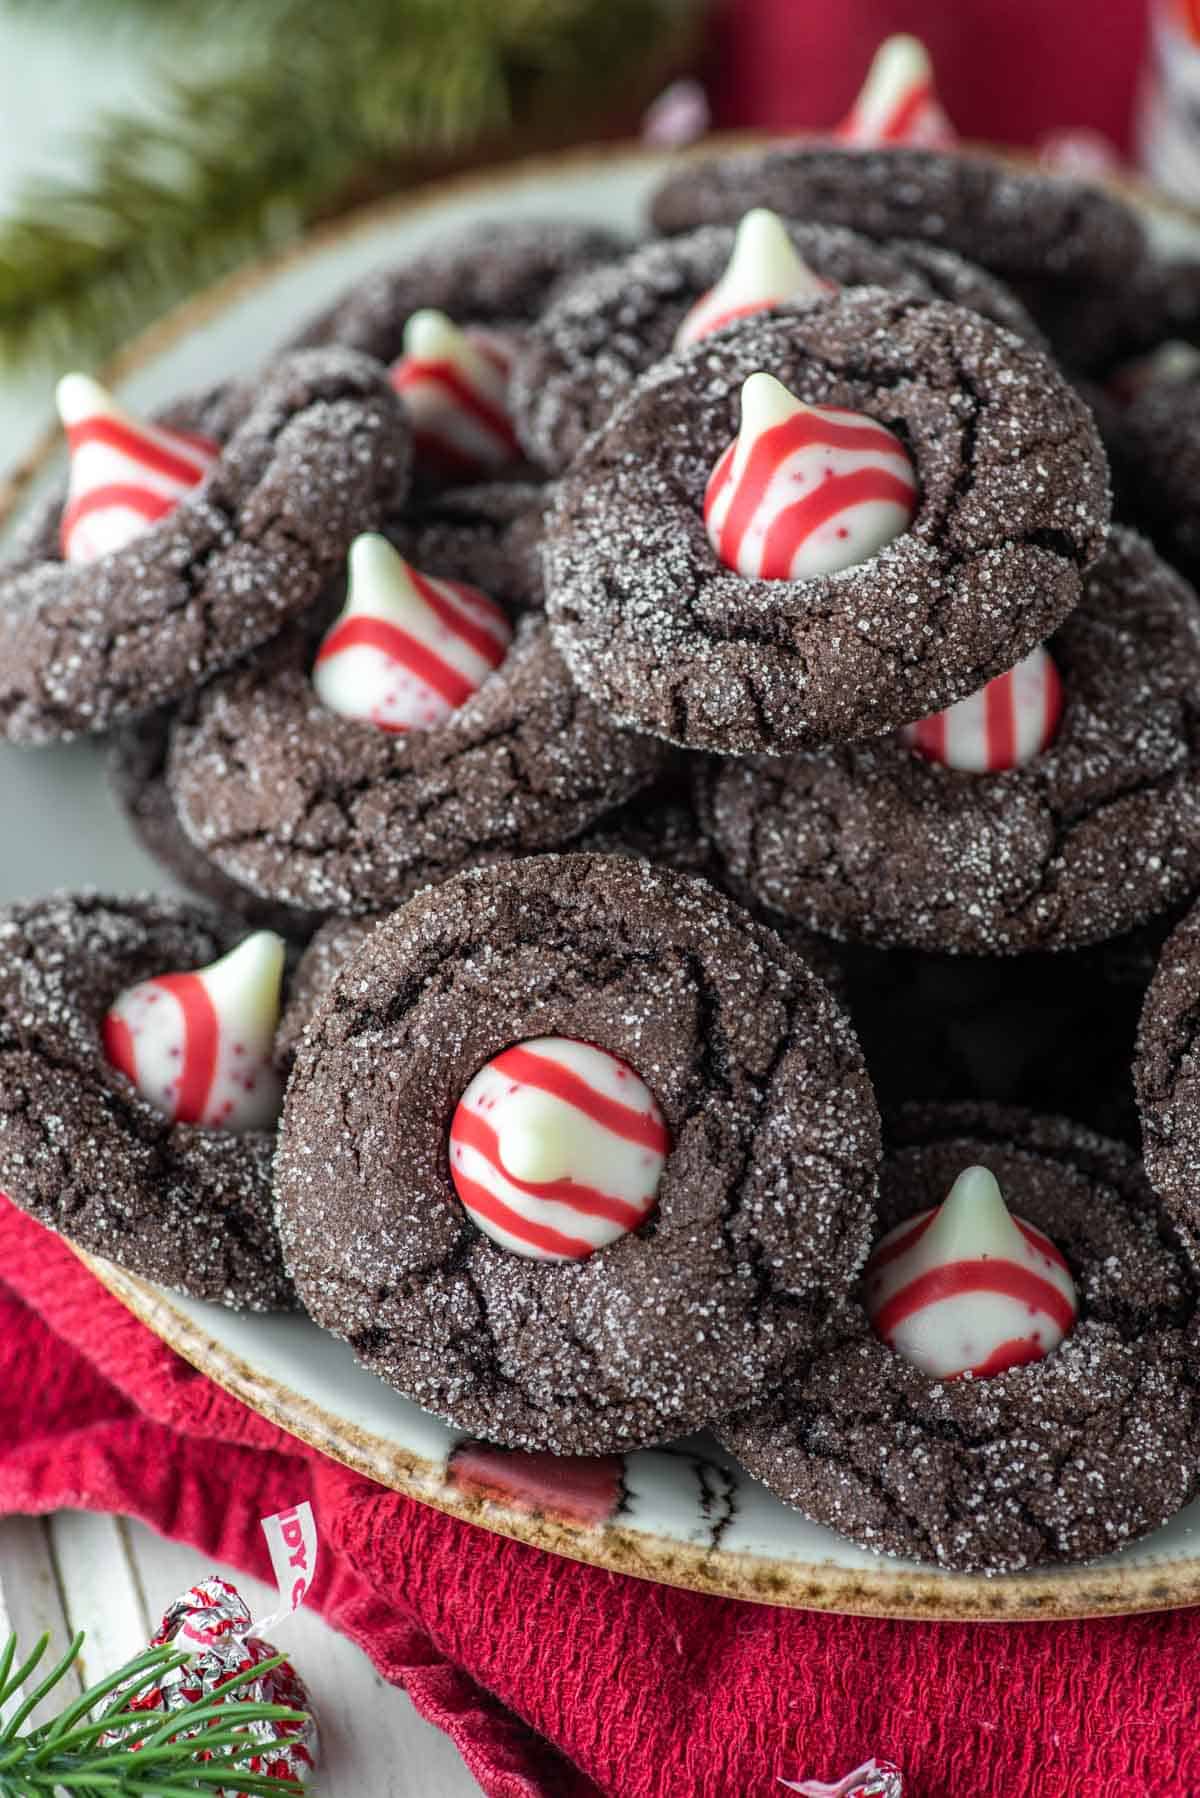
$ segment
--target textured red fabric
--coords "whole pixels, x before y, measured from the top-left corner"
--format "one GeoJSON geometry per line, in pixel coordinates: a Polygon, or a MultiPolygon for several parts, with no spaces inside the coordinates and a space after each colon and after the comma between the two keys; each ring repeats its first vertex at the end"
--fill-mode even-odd
{"type": "Polygon", "coordinates": [[[741,0],[725,0],[719,12],[707,81],[719,125],[784,130],[828,128],[847,112],[877,44],[890,33],[907,30],[923,38],[933,55],[940,96],[960,133],[991,142],[1031,143],[1054,129],[1088,127],[1102,132],[1123,149],[1129,148],[1136,89],[1146,44],[1148,0],[980,0],[741,0]]]}
{"type": "Polygon", "coordinates": [[[112,1299],[59,1241],[3,1202],[0,1220],[0,1512],[86,1508],[130,1514],[210,1555],[270,1577],[258,1518],[305,1495],[312,1497],[324,1538],[315,1602],[452,1739],[491,1798],[768,1798],[781,1776],[835,1777],[875,1753],[905,1767],[909,1798],[1180,1798],[1200,1791],[1200,1615],[1186,1611],[1088,1624],[941,1626],[816,1616],[700,1597],[575,1565],[488,1534],[392,1494],[299,1445],[188,1367],[112,1299]]]}

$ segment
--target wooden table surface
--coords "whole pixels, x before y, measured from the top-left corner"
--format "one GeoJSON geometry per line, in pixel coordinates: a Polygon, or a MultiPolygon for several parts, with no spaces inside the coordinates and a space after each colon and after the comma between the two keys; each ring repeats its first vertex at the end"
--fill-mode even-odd
{"type": "MultiPolygon", "coordinates": [[[[54,1647],[64,1646],[76,1629],[87,1629],[84,1669],[89,1678],[104,1674],[144,1645],[167,1605],[199,1577],[216,1570],[233,1579],[257,1616],[275,1609],[269,1589],[229,1568],[214,1568],[192,1549],[161,1540],[141,1524],[102,1516],[63,1513],[46,1519],[0,1518],[0,1640],[8,1618],[27,1644],[49,1629],[54,1647]]],[[[173,9],[164,9],[161,33],[149,8],[119,22],[73,7],[29,8],[0,14],[0,215],[30,174],[66,173],[80,164],[79,138],[98,107],[139,104],[150,94],[152,62],[168,64],[173,9]]],[[[322,1798],[468,1798],[479,1789],[445,1736],[419,1719],[407,1697],[382,1683],[362,1652],[329,1631],[317,1615],[301,1612],[271,1633],[308,1681],[321,1726],[325,1764],[317,1786],[322,1798]]],[[[0,377],[0,480],[48,420],[53,374],[39,368],[0,377]]]]}

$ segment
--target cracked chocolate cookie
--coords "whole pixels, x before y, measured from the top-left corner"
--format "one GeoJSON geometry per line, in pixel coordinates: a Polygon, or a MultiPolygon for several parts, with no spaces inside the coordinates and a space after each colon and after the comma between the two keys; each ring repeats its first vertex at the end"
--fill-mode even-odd
{"type": "Polygon", "coordinates": [[[276,1166],[281,1229],[289,1268],[316,1321],[348,1340],[365,1366],[457,1426],[510,1446],[576,1454],[633,1448],[698,1426],[751,1395],[790,1353],[802,1354],[831,1301],[859,1269],[871,1226],[879,1127],[872,1093],[846,1016],[803,962],[706,883],[620,857],[547,856],[466,875],[421,894],[377,929],[329,987],[295,1059],[276,1166]]]}
{"type": "Polygon", "coordinates": [[[716,764],[701,770],[698,801],[702,823],[723,857],[728,876],[770,910],[838,938],[972,954],[1010,954],[1084,946],[1120,934],[1187,897],[1200,879],[1200,742],[1200,608],[1188,584],[1133,532],[1114,528],[1106,555],[1087,575],[1083,602],[1048,643],[1049,655],[1061,681],[1062,712],[1053,740],[1022,765],[998,773],[946,765],[901,736],[830,747],[783,759],[716,764]]]}
{"type": "Polygon", "coordinates": [[[171,425],[214,436],[214,459],[204,479],[125,545],[84,563],[63,560],[63,495],[55,495],[31,522],[10,559],[0,566],[0,728],[12,741],[39,743],[102,729],[181,696],[264,641],[314,602],[357,532],[374,528],[396,511],[407,490],[411,429],[383,371],[366,358],[337,349],[303,353],[278,362],[259,380],[171,412],[171,425]]]}
{"type": "Polygon", "coordinates": [[[1195,1047],[1200,1013],[1200,909],[1192,909],[1164,943],[1143,1006],[1133,1069],[1146,1170],[1196,1267],[1200,1268],[1200,1078],[1195,1047]]]}
{"type": "MultiPolygon", "coordinates": [[[[463,533],[437,560],[451,580],[432,581],[408,568],[397,654],[412,665],[383,666],[384,686],[372,686],[381,666],[353,660],[359,650],[374,651],[378,598],[394,592],[398,577],[378,539],[361,538],[354,548],[366,571],[358,585],[352,572],[347,612],[318,645],[315,631],[295,627],[242,667],[212,683],[174,728],[167,785],[186,833],[226,874],[267,898],[323,913],[374,914],[462,868],[562,845],[654,779],[669,758],[662,743],[617,729],[572,683],[540,613],[527,610],[510,626],[503,609],[476,592],[464,602],[458,583],[496,574],[494,543],[488,533],[477,539],[463,533]],[[319,692],[314,682],[332,668],[334,678],[319,692]],[[473,688],[461,674],[471,663],[473,688]]],[[[508,598],[521,589],[523,561],[515,560],[504,586],[508,598]]],[[[391,656],[386,634],[378,653],[391,656]]]]}
{"type": "Polygon", "coordinates": [[[1014,168],[983,155],[892,146],[879,150],[802,143],[687,162],[661,185],[650,200],[650,216],[656,229],[670,235],[708,224],[731,224],[756,205],[770,208],[785,217],[847,227],[869,237],[914,239],[947,248],[1017,285],[1020,292],[1071,282],[1120,281],[1146,254],[1142,222],[1127,204],[1096,186],[1056,175],[1014,168]]]}
{"type": "MultiPolygon", "coordinates": [[[[1081,597],[1083,569],[1101,552],[1108,515],[1107,467],[1091,415],[1043,355],[964,308],[862,288],[734,325],[650,370],[562,478],[546,541],[547,608],[557,645],[581,687],[617,721],[696,748],[778,754],[817,742],[875,735],[949,703],[1013,664],[1067,615],[1081,597]],[[818,439],[804,449],[863,461],[860,438],[886,491],[909,496],[906,510],[891,502],[892,537],[872,536],[859,563],[792,579],[764,560],[773,540],[767,504],[776,493],[785,527],[812,496],[788,508],[787,466],[758,471],[755,459],[779,432],[762,428],[746,456],[732,444],[741,414],[745,435],[750,376],[780,392],[775,375],[818,439]],[[739,573],[724,546],[735,526],[774,578],[739,573]],[[723,504],[721,536],[711,537],[723,504]]],[[[853,509],[818,519],[812,537],[853,538],[853,509]]],[[[864,474],[826,482],[835,496],[864,474]]],[[[817,491],[826,472],[818,461],[811,470],[817,491]]]]}
{"type": "MultiPolygon", "coordinates": [[[[514,365],[510,397],[517,432],[528,454],[543,467],[559,471],[568,465],[592,431],[601,427],[641,374],[672,350],[676,334],[695,302],[716,283],[729,263],[735,240],[732,226],[709,226],[679,237],[643,245],[620,261],[607,264],[570,283],[525,335],[514,365]]],[[[1000,282],[951,253],[919,243],[877,242],[840,228],[790,221],[785,225],[793,246],[815,275],[839,286],[874,285],[926,299],[941,298],[974,310],[1036,343],[1040,336],[1024,308],[1000,282]]]]}
{"type": "MultiPolygon", "coordinates": [[[[1041,1564],[1092,1560],[1157,1527],[1196,1495],[1200,1473],[1191,1445],[1200,1422],[1195,1279],[1163,1223],[1155,1196],[1131,1152],[1073,1125],[997,1107],[907,1109],[889,1130],[881,1181],[881,1225],[886,1232],[943,1200],[967,1167],[990,1169],[1016,1217],[1048,1236],[1059,1257],[1032,1241],[1037,1286],[1065,1260],[1074,1286],[1075,1315],[1062,1342],[1041,1358],[975,1377],[936,1378],[875,1334],[865,1304],[889,1333],[920,1295],[914,1285],[889,1295],[887,1312],[863,1293],[842,1308],[816,1349],[784,1377],[770,1397],[717,1427],[722,1442],[781,1499],[867,1548],[967,1571],[1002,1572],[1041,1564]]],[[[1031,1280],[1017,1277],[1032,1311],[1031,1280]]]]}
{"type": "Polygon", "coordinates": [[[447,235],[418,255],[359,280],[332,305],[313,318],[289,343],[291,348],[339,343],[389,364],[402,354],[405,325],[414,312],[433,308],[459,323],[501,329],[523,326],[538,316],[560,283],[593,264],[611,259],[626,247],[622,237],[608,229],[563,218],[487,220],[447,235]]]}
{"type": "MultiPolygon", "coordinates": [[[[17,1205],[83,1248],[196,1297],[259,1311],[289,1307],[295,1300],[281,1261],[270,1192],[274,1128],[233,1128],[175,1120],[135,1085],[137,1026],[118,1017],[115,1002],[140,982],[156,982],[169,970],[194,970],[230,949],[235,936],[202,910],[160,898],[106,899],[88,895],[51,897],[14,906],[0,913],[0,1187],[17,1205]]],[[[172,993],[155,992],[167,1030],[155,1046],[191,1085],[197,1119],[225,1079],[219,1019],[200,993],[198,1033],[172,1064],[168,1011],[178,1002],[186,1026],[199,977],[184,973],[172,993]]],[[[247,1102],[254,1063],[244,1059],[236,1093],[247,1102]]]]}
{"type": "Polygon", "coordinates": [[[139,841],[159,863],[183,885],[217,906],[220,910],[255,925],[276,931],[292,942],[304,942],[320,922],[319,915],[264,900],[223,873],[183,832],[165,778],[172,715],[166,711],[151,713],[112,733],[106,753],[110,783],[139,841]]]}

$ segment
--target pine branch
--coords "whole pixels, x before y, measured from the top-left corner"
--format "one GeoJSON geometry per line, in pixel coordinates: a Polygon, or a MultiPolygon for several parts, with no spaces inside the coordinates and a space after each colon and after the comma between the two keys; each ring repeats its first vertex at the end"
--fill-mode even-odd
{"type": "MultiPolygon", "coordinates": [[[[0,1731],[0,1798],[49,1798],[57,1791],[87,1798],[185,1798],[226,1787],[255,1798],[283,1798],[303,1792],[299,1783],[247,1769],[246,1761],[262,1752],[262,1743],[245,1731],[255,1722],[302,1726],[308,1718],[284,1707],[239,1700],[235,1693],[282,1663],[282,1655],[264,1661],[220,1684],[206,1699],[168,1713],[138,1707],[137,1702],[190,1657],[169,1647],[149,1648],[77,1697],[53,1720],[25,1732],[24,1725],[34,1709],[61,1685],[75,1662],[84,1638],[77,1634],[65,1654],[28,1693],[0,1731]]],[[[0,1710],[27,1686],[44,1658],[49,1638],[44,1635],[24,1662],[16,1666],[16,1637],[10,1637],[0,1655],[0,1710]]]]}
{"type": "Polygon", "coordinates": [[[352,188],[402,174],[406,158],[460,151],[529,118],[578,121],[635,84],[644,63],[688,39],[699,0],[364,0],[345,10],[321,0],[274,0],[255,16],[255,32],[229,38],[230,64],[174,84],[157,118],[104,117],[89,138],[90,177],[81,183],[41,182],[27,191],[13,217],[0,224],[0,357],[66,361],[101,355],[173,302],[256,251],[288,239],[352,188]]]}

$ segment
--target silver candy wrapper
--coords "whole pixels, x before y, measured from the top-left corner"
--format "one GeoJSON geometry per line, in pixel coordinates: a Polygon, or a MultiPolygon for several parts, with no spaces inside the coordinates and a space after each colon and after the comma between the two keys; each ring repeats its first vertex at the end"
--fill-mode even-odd
{"type": "MultiPolygon", "coordinates": [[[[234,1587],[214,1574],[198,1582],[170,1606],[151,1642],[152,1647],[171,1645],[193,1656],[134,1701],[134,1707],[152,1714],[175,1712],[208,1698],[217,1686],[275,1656],[277,1650],[251,1632],[251,1613],[234,1587]]],[[[286,1661],[259,1677],[248,1680],[229,1696],[235,1700],[271,1704],[309,1713],[309,1722],[299,1727],[266,1722],[248,1725],[246,1732],[262,1749],[245,1760],[246,1770],[303,1783],[311,1777],[318,1758],[319,1738],[306,1689],[290,1662],[286,1661]]],[[[215,1798],[239,1798],[235,1788],[215,1788],[215,1798]]]]}

